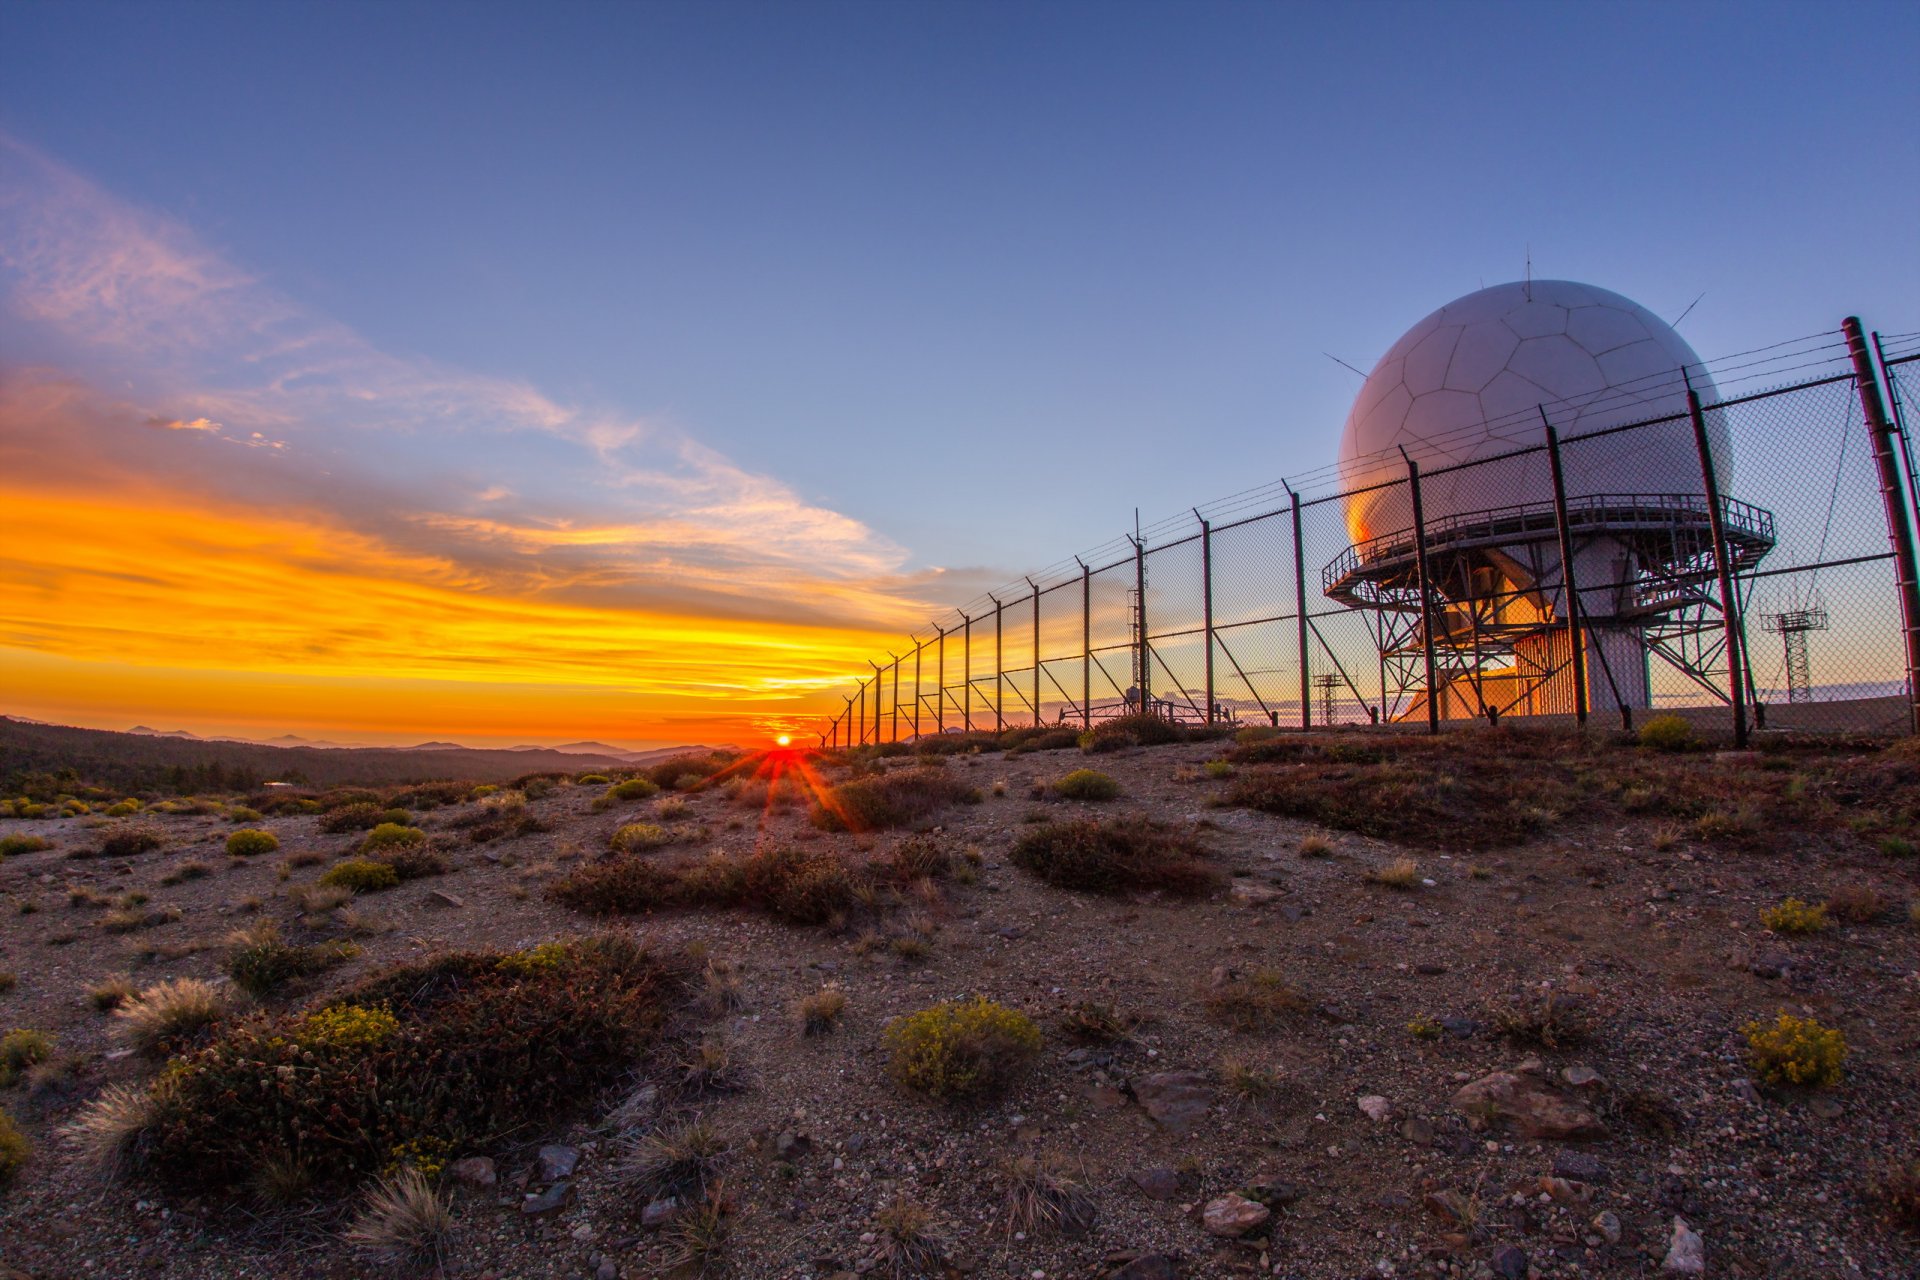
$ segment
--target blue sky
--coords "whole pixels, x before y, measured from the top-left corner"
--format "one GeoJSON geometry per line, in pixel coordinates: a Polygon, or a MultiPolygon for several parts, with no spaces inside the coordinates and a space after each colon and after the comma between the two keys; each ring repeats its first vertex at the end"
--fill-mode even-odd
{"type": "MultiPolygon", "coordinates": [[[[1920,329],[1920,171],[1912,134],[1920,96],[1904,53],[1920,46],[1920,6],[1215,4],[109,4],[16,0],[0,11],[0,123],[29,192],[69,182],[216,273],[194,300],[254,338],[289,314],[352,351],[331,367],[405,369],[410,401],[339,383],[337,395],[261,410],[258,341],[206,341],[167,359],[16,305],[1,335],[18,358],[126,389],[189,423],[246,389],[263,425],[338,479],[337,512],[369,524],[412,491],[512,492],[521,519],[552,524],[574,503],[608,526],[672,515],[675,486],[736,487],[721,509],[754,539],[753,512],[779,507],[773,541],[814,536],[910,611],[953,602],[1120,533],[1137,505],[1148,519],[1330,462],[1357,379],[1322,352],[1366,368],[1406,327],[1448,299],[1523,272],[1600,283],[1671,319],[1705,293],[1681,331],[1707,359],[1834,326],[1849,311],[1886,330],[1920,329]],[[417,421],[495,411],[480,385],[536,396],[541,430],[427,431],[417,421]],[[602,483],[635,439],[672,441],[672,474],[602,483]]],[[[142,330],[180,334],[203,323],[185,311],[142,330]]],[[[440,532],[479,509],[447,498],[440,532]]]]}

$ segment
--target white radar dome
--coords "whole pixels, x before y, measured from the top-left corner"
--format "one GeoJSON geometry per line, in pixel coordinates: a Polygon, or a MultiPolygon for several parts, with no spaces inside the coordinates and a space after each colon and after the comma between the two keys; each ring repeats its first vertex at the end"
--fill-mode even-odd
{"type": "MultiPolygon", "coordinates": [[[[1545,443],[1542,408],[1563,439],[1621,424],[1677,415],[1678,422],[1562,445],[1568,498],[1597,494],[1701,494],[1704,486],[1686,404],[1684,370],[1706,405],[1719,398],[1697,355],[1672,327],[1640,305],[1605,289],[1569,281],[1535,280],[1486,288],[1443,306],[1409,329],[1376,364],[1350,409],[1339,452],[1343,486],[1350,489],[1406,475],[1401,448],[1421,467],[1424,514],[1429,524],[1466,513],[1552,500],[1549,465],[1544,453],[1449,473],[1442,469],[1545,443]]],[[[1355,543],[1412,527],[1408,487],[1401,485],[1356,495],[1347,502],[1348,533],[1355,543]]],[[[1721,489],[1730,484],[1731,454],[1719,414],[1707,414],[1709,441],[1721,489]]]]}

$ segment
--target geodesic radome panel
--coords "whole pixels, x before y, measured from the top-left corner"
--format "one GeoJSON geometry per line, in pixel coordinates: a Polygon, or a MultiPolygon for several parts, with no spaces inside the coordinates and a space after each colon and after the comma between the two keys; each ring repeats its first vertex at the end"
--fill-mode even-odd
{"type": "MultiPolygon", "coordinates": [[[[1640,305],[1602,288],[1567,281],[1538,280],[1498,285],[1451,302],[1414,325],[1376,364],[1350,410],[1339,451],[1343,483],[1351,488],[1405,473],[1397,449],[1401,447],[1427,472],[1544,443],[1543,405],[1563,439],[1615,425],[1686,412],[1684,368],[1706,404],[1718,395],[1694,351],[1671,327],[1640,305]]],[[[1703,487],[1690,425],[1683,417],[1674,424],[1592,442],[1564,459],[1569,497],[1603,493],[1700,493],[1703,487]]],[[[1430,523],[1486,507],[1550,501],[1550,473],[1544,453],[1423,481],[1424,510],[1430,523]]],[[[1412,525],[1404,487],[1357,495],[1346,504],[1349,533],[1356,544],[1412,525]]],[[[1708,436],[1722,488],[1730,483],[1731,457],[1724,428],[1712,422],[1708,436]]]]}

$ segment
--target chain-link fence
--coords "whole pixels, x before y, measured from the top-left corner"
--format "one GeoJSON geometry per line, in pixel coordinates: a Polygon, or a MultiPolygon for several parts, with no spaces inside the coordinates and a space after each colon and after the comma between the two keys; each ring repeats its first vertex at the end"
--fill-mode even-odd
{"type": "Polygon", "coordinates": [[[1743,742],[1754,732],[1914,733],[1920,599],[1912,557],[1917,483],[1905,430],[1920,408],[1920,334],[1866,335],[1848,328],[1672,374],[1672,386],[1632,388],[1632,404],[1663,403],[1668,413],[1595,427],[1595,401],[1540,405],[1536,416],[1478,424],[1411,450],[1343,461],[1337,470],[1239,495],[1151,527],[968,605],[873,666],[820,739],[836,746],[1041,725],[1089,726],[1139,712],[1189,724],[1257,724],[1298,729],[1540,718],[1633,725],[1653,713],[1681,714],[1707,735],[1743,742]]]}

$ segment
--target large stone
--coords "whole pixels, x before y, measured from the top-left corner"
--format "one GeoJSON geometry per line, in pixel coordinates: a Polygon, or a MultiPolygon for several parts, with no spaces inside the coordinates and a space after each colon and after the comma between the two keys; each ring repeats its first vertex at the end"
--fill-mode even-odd
{"type": "Polygon", "coordinates": [[[1203,1226],[1209,1234],[1226,1238],[1237,1238],[1265,1225],[1272,1218],[1272,1211],[1265,1205],[1235,1193],[1230,1193],[1207,1202],[1202,1213],[1203,1226]]]}
{"type": "Polygon", "coordinates": [[[1385,1096],[1375,1095],[1368,1095],[1358,1098],[1357,1105],[1359,1110],[1375,1123],[1386,1123],[1394,1117],[1395,1112],[1392,1104],[1385,1096]]]}
{"type": "Polygon", "coordinates": [[[1685,1220],[1677,1216],[1673,1220],[1669,1249],[1662,1265],[1663,1272],[1696,1275],[1706,1273],[1706,1251],[1703,1237],[1690,1229],[1685,1220]]]}
{"type": "Polygon", "coordinates": [[[481,1156],[474,1156],[461,1159],[449,1166],[447,1172],[455,1181],[478,1188],[490,1188],[497,1184],[497,1170],[493,1159],[481,1156]]]}
{"type": "Polygon", "coordinates": [[[1593,1139],[1605,1137],[1607,1131],[1598,1118],[1584,1106],[1559,1094],[1537,1075],[1512,1072],[1496,1072],[1463,1086],[1452,1098],[1452,1105],[1478,1123],[1506,1123],[1528,1138],[1551,1140],[1593,1139]]]}
{"type": "Polygon", "coordinates": [[[1182,1180],[1177,1170],[1168,1166],[1154,1166],[1131,1172],[1130,1178],[1143,1194],[1154,1200],[1171,1201],[1179,1196],[1182,1180]]]}
{"type": "Polygon", "coordinates": [[[1175,1136],[1185,1136],[1204,1118],[1212,1104],[1213,1094],[1209,1077],[1205,1073],[1185,1071],[1160,1073],[1142,1078],[1133,1084],[1135,1097],[1150,1117],[1175,1136]]]}
{"type": "Polygon", "coordinates": [[[1610,1175],[1599,1159],[1588,1153],[1574,1150],[1562,1149],[1554,1153],[1552,1171],[1555,1177],[1602,1185],[1610,1181],[1610,1175]]]}
{"type": "Polygon", "coordinates": [[[543,1215],[557,1211],[567,1206],[574,1197],[574,1187],[570,1181],[559,1181],[538,1194],[526,1194],[520,1209],[525,1215],[543,1215]]]}
{"type": "Polygon", "coordinates": [[[570,1177],[578,1164],[581,1152],[577,1148],[561,1145],[546,1145],[539,1149],[536,1165],[537,1175],[543,1181],[554,1182],[570,1177]]]}
{"type": "Polygon", "coordinates": [[[1529,1272],[1529,1260],[1527,1254],[1518,1247],[1508,1245],[1496,1250],[1489,1262],[1492,1273],[1501,1280],[1526,1280],[1529,1272]]]}

